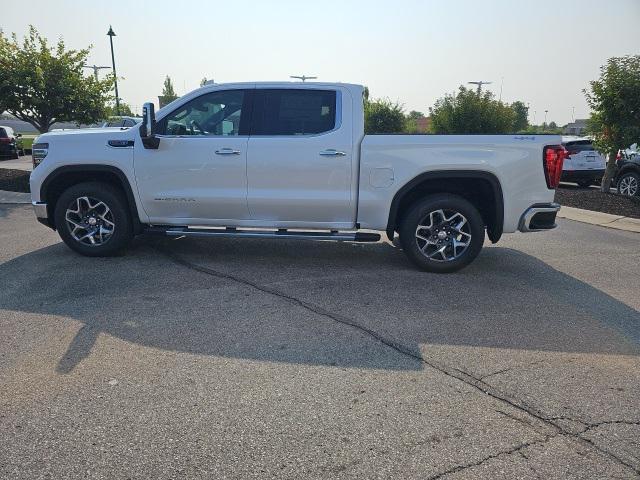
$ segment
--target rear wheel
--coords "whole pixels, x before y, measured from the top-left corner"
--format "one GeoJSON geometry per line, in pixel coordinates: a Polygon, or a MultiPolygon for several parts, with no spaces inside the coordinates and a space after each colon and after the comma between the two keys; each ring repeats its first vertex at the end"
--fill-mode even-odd
{"type": "Polygon", "coordinates": [[[481,250],[484,240],[484,222],[478,210],[469,202],[460,196],[449,194],[435,194],[415,203],[403,218],[400,228],[400,240],[404,251],[411,261],[422,270],[438,273],[454,272],[461,269],[473,261],[481,250]]]}
{"type": "Polygon", "coordinates": [[[629,172],[622,175],[618,180],[617,184],[618,192],[623,195],[630,196],[640,195],[640,176],[634,172],[629,172]]]}
{"type": "Polygon", "coordinates": [[[131,217],[124,196],[120,190],[107,184],[94,182],[89,182],[75,185],[64,191],[56,203],[55,214],[55,224],[61,238],[71,249],[85,256],[108,256],[119,252],[130,242],[133,236],[133,231],[131,217]]]}

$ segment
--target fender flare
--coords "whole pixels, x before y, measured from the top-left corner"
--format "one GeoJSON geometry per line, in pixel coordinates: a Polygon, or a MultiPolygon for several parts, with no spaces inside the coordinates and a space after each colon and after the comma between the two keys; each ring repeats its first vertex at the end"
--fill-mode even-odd
{"type": "Polygon", "coordinates": [[[487,228],[487,233],[491,241],[495,243],[499,240],[503,232],[504,220],[504,198],[500,182],[494,174],[485,171],[477,170],[439,170],[435,171],[425,172],[416,176],[403,185],[395,194],[391,203],[386,232],[389,238],[393,238],[399,211],[399,208],[403,198],[412,190],[424,181],[437,179],[441,180],[448,179],[481,179],[489,182],[496,200],[494,213],[497,225],[487,228]]]}
{"type": "MultiPolygon", "coordinates": [[[[134,232],[139,233],[143,230],[134,194],[129,180],[124,172],[119,168],[111,165],[95,164],[75,164],[69,165],[61,166],[53,170],[43,181],[40,188],[40,199],[47,199],[48,190],[53,182],[59,177],[70,173],[81,174],[99,174],[108,173],[116,176],[125,194],[134,227],[134,232]]],[[[49,212],[49,218],[53,218],[53,212],[49,212]]],[[[53,205],[49,205],[48,208],[53,208],[53,205]]]]}

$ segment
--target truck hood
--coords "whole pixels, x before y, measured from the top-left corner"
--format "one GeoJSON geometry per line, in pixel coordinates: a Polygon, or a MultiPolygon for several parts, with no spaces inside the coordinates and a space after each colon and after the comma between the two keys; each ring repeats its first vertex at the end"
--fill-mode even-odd
{"type": "Polygon", "coordinates": [[[34,143],[55,141],[55,142],[67,140],[72,141],[75,139],[87,140],[92,139],[99,140],[103,139],[106,141],[112,139],[133,139],[137,130],[136,126],[127,128],[117,127],[95,128],[90,128],[67,130],[48,132],[37,137],[34,141],[34,143]]]}

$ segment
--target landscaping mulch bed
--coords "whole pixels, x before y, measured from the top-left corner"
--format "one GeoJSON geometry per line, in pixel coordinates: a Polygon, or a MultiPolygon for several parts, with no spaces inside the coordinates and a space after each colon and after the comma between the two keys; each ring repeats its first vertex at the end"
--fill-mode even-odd
{"type": "MultiPolygon", "coordinates": [[[[564,206],[572,207],[635,218],[640,218],[640,197],[630,197],[619,195],[616,193],[605,193],[593,188],[586,188],[584,189],[567,185],[562,185],[556,190],[555,201],[564,206]]],[[[613,188],[611,192],[616,192],[613,188]]]]}
{"type": "Polygon", "coordinates": [[[30,172],[14,169],[4,169],[0,168],[0,190],[8,191],[30,193],[29,184],[29,180],[30,172]]]}

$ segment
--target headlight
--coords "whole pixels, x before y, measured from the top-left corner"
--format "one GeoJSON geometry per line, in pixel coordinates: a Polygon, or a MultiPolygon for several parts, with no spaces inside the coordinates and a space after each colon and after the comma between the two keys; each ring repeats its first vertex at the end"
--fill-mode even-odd
{"type": "Polygon", "coordinates": [[[32,154],[33,168],[36,168],[44,159],[48,153],[48,147],[49,147],[48,143],[36,143],[32,145],[32,154]]]}

